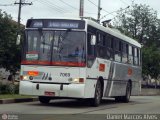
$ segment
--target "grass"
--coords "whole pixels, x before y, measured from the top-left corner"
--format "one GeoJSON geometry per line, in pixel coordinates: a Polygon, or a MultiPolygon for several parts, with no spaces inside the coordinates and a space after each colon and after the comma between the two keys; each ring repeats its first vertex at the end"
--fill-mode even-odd
{"type": "Polygon", "coordinates": [[[33,96],[26,95],[12,94],[1,94],[0,97],[0,99],[4,99],[15,98],[13,99],[18,98],[32,98],[33,96]]]}

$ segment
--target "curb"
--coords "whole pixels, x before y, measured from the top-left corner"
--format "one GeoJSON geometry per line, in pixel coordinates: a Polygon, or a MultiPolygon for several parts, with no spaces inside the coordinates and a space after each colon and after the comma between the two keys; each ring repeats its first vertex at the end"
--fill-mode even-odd
{"type": "Polygon", "coordinates": [[[12,103],[16,103],[27,102],[31,102],[38,101],[38,98],[34,97],[32,98],[21,98],[11,99],[13,98],[5,99],[0,99],[0,104],[5,104],[12,103]]]}

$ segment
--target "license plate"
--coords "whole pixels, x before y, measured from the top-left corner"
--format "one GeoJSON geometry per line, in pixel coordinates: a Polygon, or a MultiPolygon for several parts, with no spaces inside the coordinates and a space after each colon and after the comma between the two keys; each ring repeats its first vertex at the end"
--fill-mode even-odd
{"type": "Polygon", "coordinates": [[[44,91],[46,92],[44,93],[46,97],[47,96],[55,96],[55,92],[44,91]]]}

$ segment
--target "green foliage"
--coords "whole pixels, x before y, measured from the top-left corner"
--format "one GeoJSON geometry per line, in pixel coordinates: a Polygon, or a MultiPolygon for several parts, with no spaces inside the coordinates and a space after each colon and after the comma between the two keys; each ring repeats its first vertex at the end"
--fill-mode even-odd
{"type": "Polygon", "coordinates": [[[149,6],[140,4],[141,5],[136,4],[132,4],[132,7],[124,12],[120,10],[118,13],[118,16],[114,23],[117,28],[127,35],[128,35],[133,38],[137,40],[141,43],[145,43],[149,41],[152,36],[152,40],[154,39],[155,41],[153,34],[155,33],[156,27],[158,21],[157,20],[157,12],[150,8],[149,6]]]}
{"type": "Polygon", "coordinates": [[[19,92],[19,85],[18,84],[14,85],[16,84],[8,84],[4,85],[0,84],[0,94],[18,94],[19,92]]]}
{"type": "Polygon", "coordinates": [[[11,16],[9,15],[5,12],[3,12],[0,10],[0,40],[0,67],[2,67],[7,68],[5,69],[12,71],[10,72],[15,73],[20,67],[20,57],[21,59],[20,50],[20,46],[18,45],[16,45],[17,29],[17,24],[16,22],[12,20],[11,16]]]}
{"type": "Polygon", "coordinates": [[[141,5],[135,4],[133,3],[131,8],[130,8],[124,12],[125,11],[120,10],[117,14],[118,16],[116,20],[115,18],[114,25],[114,26],[120,30],[123,33],[137,40],[139,41],[137,42],[143,43],[144,47],[142,49],[142,64],[143,74],[146,75],[151,75],[151,77],[156,78],[157,78],[160,73],[160,20],[157,19],[157,12],[150,8],[149,6],[140,4],[141,5]]]}
{"type": "Polygon", "coordinates": [[[143,51],[142,50],[143,54],[142,53],[143,57],[142,55],[143,61],[143,67],[142,65],[143,69],[143,74],[149,75],[147,74],[152,75],[150,76],[157,78],[160,73],[160,53],[158,49],[154,46],[150,46],[152,47],[145,47],[142,49],[143,51]]]}

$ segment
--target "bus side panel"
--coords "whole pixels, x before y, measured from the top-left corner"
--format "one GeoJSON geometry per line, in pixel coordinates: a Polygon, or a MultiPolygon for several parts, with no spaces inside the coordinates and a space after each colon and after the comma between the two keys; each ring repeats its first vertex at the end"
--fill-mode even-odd
{"type": "Polygon", "coordinates": [[[109,96],[124,96],[126,93],[126,86],[128,81],[131,80],[132,84],[132,90],[131,94],[134,95],[138,95],[140,91],[140,82],[139,82],[141,79],[141,71],[140,67],[136,66],[129,65],[125,64],[127,65],[121,63],[117,63],[115,62],[113,77],[112,82],[111,88],[111,92],[110,92],[109,96]]]}
{"type": "Polygon", "coordinates": [[[85,91],[84,89],[85,93],[83,94],[85,94],[85,98],[93,98],[95,94],[95,86],[97,82],[97,80],[93,79],[89,79],[91,78],[87,79],[86,78],[85,87],[85,91]]]}
{"type": "Polygon", "coordinates": [[[102,59],[100,58],[96,58],[96,59],[93,64],[91,68],[87,68],[87,78],[86,82],[85,91],[88,90],[86,91],[90,91],[90,93],[87,93],[90,97],[94,97],[95,89],[96,84],[98,79],[101,77],[103,78],[104,82],[103,97],[105,93],[104,90],[105,92],[106,88],[108,79],[110,68],[111,61],[102,59]]]}

